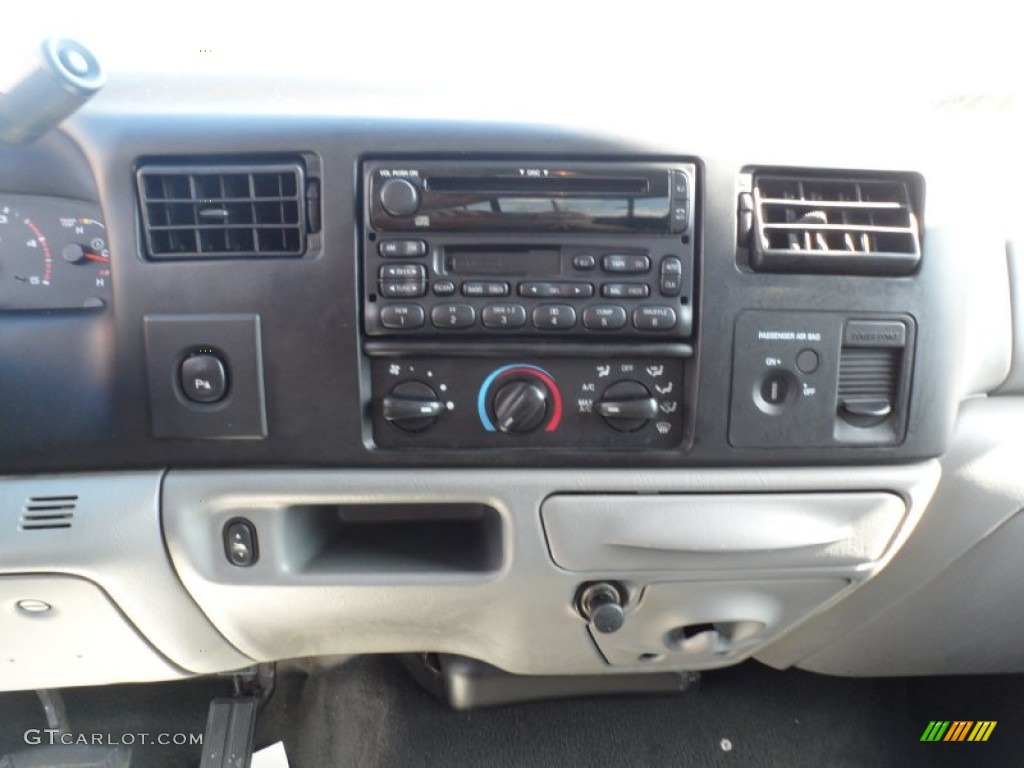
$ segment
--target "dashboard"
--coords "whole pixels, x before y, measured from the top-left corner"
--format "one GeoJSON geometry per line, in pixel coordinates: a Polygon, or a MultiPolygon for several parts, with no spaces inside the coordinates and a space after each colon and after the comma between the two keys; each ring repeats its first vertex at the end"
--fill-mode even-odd
{"type": "Polygon", "coordinates": [[[519,675],[593,675],[722,667],[753,657],[772,665],[851,675],[1024,671],[1022,652],[1001,640],[1017,630],[1014,548],[1020,543],[1021,353],[1019,226],[989,203],[999,164],[951,163],[940,142],[914,143],[915,126],[876,140],[824,141],[807,125],[774,135],[725,131],[710,117],[682,127],[639,118],[611,132],[585,124],[371,115],[335,108],[327,91],[296,95],[290,108],[211,109],[175,99],[146,102],[128,87],[97,99],[34,143],[0,147],[0,500],[0,636],[9,665],[0,683],[6,689],[187,677],[288,658],[354,653],[427,652],[470,657],[519,675]],[[990,601],[946,599],[984,587],[990,601]]]}

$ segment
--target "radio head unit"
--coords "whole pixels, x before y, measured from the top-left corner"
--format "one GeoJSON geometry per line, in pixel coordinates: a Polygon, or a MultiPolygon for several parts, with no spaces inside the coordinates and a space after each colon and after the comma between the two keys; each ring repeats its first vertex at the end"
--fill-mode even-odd
{"type": "Polygon", "coordinates": [[[391,232],[520,232],[683,233],[689,224],[693,166],[632,163],[577,163],[547,164],[425,161],[397,166],[392,163],[371,163],[368,167],[370,224],[377,230],[391,232]]]}
{"type": "Polygon", "coordinates": [[[456,336],[498,333],[517,336],[634,337],[677,339],[692,333],[694,270],[693,206],[696,168],[692,162],[540,162],[372,160],[363,167],[364,213],[363,249],[364,319],[369,336],[414,335],[456,336]]]}

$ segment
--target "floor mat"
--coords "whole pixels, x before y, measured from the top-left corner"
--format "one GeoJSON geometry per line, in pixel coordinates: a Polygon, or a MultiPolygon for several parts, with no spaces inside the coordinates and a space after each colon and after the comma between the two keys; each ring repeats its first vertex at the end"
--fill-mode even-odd
{"type": "MultiPolygon", "coordinates": [[[[910,679],[849,679],[820,676],[794,670],[779,672],[753,662],[704,675],[700,691],[677,696],[593,698],[529,703],[456,713],[421,689],[394,657],[362,657],[308,674],[295,669],[278,673],[276,692],[257,723],[256,748],[284,740],[292,768],[404,768],[458,766],[497,768],[598,768],[716,766],[768,768],[833,767],[1019,766],[1024,730],[1024,676],[1001,676],[910,679]],[[930,720],[997,720],[988,743],[920,742],[930,720]]],[[[232,684],[224,677],[179,682],[72,689],[64,691],[73,730],[79,734],[202,734],[210,698],[229,694],[232,684]]],[[[42,709],[34,693],[0,693],[0,755],[25,749],[25,731],[46,728],[42,709]]],[[[140,744],[136,737],[132,765],[141,768],[194,768],[200,764],[200,745],[140,744]]]]}
{"type": "Polygon", "coordinates": [[[902,680],[841,680],[793,671],[781,673],[753,663],[705,676],[700,692],[671,697],[611,697],[530,703],[462,713],[453,712],[421,690],[392,658],[363,658],[309,679],[300,699],[299,742],[288,746],[293,768],[408,766],[490,766],[497,768],[548,766],[626,767],[695,766],[924,766],[930,764],[919,748],[920,729],[913,713],[911,684],[902,680]]]}

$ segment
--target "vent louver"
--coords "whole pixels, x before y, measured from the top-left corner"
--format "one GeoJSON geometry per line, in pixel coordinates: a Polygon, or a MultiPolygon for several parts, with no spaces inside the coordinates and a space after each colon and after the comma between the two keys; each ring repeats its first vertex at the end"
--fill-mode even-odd
{"type": "Polygon", "coordinates": [[[300,164],[261,164],[202,166],[148,165],[137,170],[137,182],[148,255],[152,259],[278,257],[303,255],[305,248],[304,174],[300,164]]]}
{"type": "Polygon", "coordinates": [[[902,275],[912,273],[920,260],[918,220],[915,214],[911,186],[905,178],[848,178],[758,173],[753,176],[752,192],[741,198],[741,213],[748,211],[751,264],[756,269],[767,271],[877,275],[902,275]]]}
{"type": "Polygon", "coordinates": [[[21,530],[31,530],[64,529],[71,528],[78,495],[65,495],[63,496],[36,496],[30,498],[21,517],[19,526],[21,530]]]}

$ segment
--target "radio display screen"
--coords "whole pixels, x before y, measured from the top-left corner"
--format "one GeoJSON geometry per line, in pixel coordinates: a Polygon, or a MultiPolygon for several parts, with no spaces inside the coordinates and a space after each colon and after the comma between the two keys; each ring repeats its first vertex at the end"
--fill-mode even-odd
{"type": "Polygon", "coordinates": [[[445,270],[450,273],[478,276],[548,276],[558,274],[560,270],[560,253],[558,249],[497,249],[492,246],[481,249],[463,246],[445,248],[445,270]]]}

